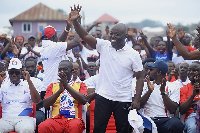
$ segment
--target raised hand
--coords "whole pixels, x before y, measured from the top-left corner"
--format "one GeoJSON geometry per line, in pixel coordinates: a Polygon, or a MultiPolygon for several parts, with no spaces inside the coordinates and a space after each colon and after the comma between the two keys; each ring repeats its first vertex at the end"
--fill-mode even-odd
{"type": "Polygon", "coordinates": [[[11,44],[15,43],[14,42],[14,36],[12,36],[11,40],[11,44]]]}
{"type": "Polygon", "coordinates": [[[166,80],[164,77],[161,82],[160,90],[162,94],[163,93],[165,92],[166,80]]]}
{"type": "Polygon", "coordinates": [[[193,90],[193,94],[195,97],[198,93],[199,95],[200,90],[200,86],[199,83],[194,83],[193,90]]]}
{"type": "Polygon", "coordinates": [[[168,36],[171,38],[176,37],[176,31],[175,26],[172,26],[171,23],[167,23],[169,29],[167,31],[168,36]]]}
{"type": "Polygon", "coordinates": [[[154,89],[155,79],[152,84],[150,81],[150,77],[147,75],[146,77],[148,89],[149,89],[152,93],[154,89]]]}
{"type": "Polygon", "coordinates": [[[183,38],[186,32],[182,30],[184,29],[181,27],[180,27],[176,30],[178,30],[178,38],[181,39],[183,38]]]}
{"type": "Polygon", "coordinates": [[[68,82],[68,78],[66,74],[62,71],[58,73],[58,75],[60,79],[57,80],[61,81],[59,82],[63,84],[63,86],[67,84],[68,82]]]}
{"type": "Polygon", "coordinates": [[[96,27],[101,27],[98,25],[102,23],[101,22],[98,22],[93,25],[96,27]]]}
{"type": "Polygon", "coordinates": [[[71,11],[69,15],[70,20],[73,21],[78,19],[81,15],[79,13],[81,10],[82,6],[79,7],[79,5],[76,7],[74,4],[74,10],[71,6],[71,11]]]}
{"type": "Polygon", "coordinates": [[[138,33],[141,35],[139,35],[143,40],[146,39],[146,38],[143,32],[141,31],[138,33]]]}
{"type": "Polygon", "coordinates": [[[18,50],[16,46],[17,45],[12,45],[12,48],[15,56],[19,56],[18,55],[20,51],[20,47],[18,50]]]}
{"type": "Polygon", "coordinates": [[[29,52],[30,52],[32,48],[30,44],[27,44],[26,47],[28,51],[29,52]]]}
{"type": "Polygon", "coordinates": [[[22,71],[22,73],[25,79],[28,81],[30,80],[30,76],[28,71],[22,71]]]}
{"type": "Polygon", "coordinates": [[[6,74],[6,72],[2,71],[0,74],[0,83],[2,83],[5,78],[6,74]]]}

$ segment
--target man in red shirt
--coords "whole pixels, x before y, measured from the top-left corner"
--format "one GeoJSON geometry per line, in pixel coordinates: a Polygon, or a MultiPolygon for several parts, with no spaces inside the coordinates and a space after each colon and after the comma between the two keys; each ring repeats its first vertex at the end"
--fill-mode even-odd
{"type": "Polygon", "coordinates": [[[191,64],[188,69],[188,78],[192,81],[185,86],[181,88],[180,89],[180,102],[179,109],[181,114],[185,114],[185,116],[184,121],[185,121],[184,125],[184,129],[187,133],[191,133],[196,132],[195,117],[196,114],[193,108],[192,109],[193,102],[197,101],[195,100],[200,100],[200,96],[199,89],[200,89],[198,80],[196,84],[196,72],[200,73],[200,64],[199,62],[195,62],[191,64]]]}

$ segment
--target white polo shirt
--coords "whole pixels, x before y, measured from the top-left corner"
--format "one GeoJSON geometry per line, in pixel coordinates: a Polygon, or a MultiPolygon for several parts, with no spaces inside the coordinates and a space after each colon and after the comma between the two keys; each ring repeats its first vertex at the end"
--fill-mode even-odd
{"type": "Polygon", "coordinates": [[[28,116],[29,114],[32,110],[32,103],[29,86],[27,82],[27,81],[20,80],[22,81],[16,86],[12,83],[11,82],[7,82],[3,84],[2,85],[0,91],[0,100],[2,108],[2,118],[9,117],[24,116],[28,116]]]}
{"type": "MultiPolygon", "coordinates": [[[[164,105],[164,103],[160,90],[160,86],[162,85],[157,85],[155,82],[154,87],[154,89],[149,98],[143,109],[144,109],[144,114],[148,116],[149,117],[173,117],[174,115],[169,113],[169,111],[167,111],[164,105]]],[[[168,82],[166,83],[165,92],[166,90],[168,92],[168,96],[172,101],[178,103],[179,105],[180,96],[180,92],[179,88],[175,84],[168,82]]],[[[147,82],[144,82],[144,85],[142,95],[143,95],[148,91],[147,82]]]]}
{"type": "Polygon", "coordinates": [[[67,42],[56,42],[58,43],[48,40],[42,40],[42,46],[43,48],[40,53],[43,65],[44,73],[43,83],[46,88],[52,83],[57,83],[58,81],[58,68],[59,64],[62,60],[63,56],[66,56],[67,42]]]}
{"type": "Polygon", "coordinates": [[[107,40],[99,39],[97,39],[96,49],[100,54],[100,65],[99,80],[97,86],[97,94],[98,94],[110,100],[124,102],[132,102],[132,89],[133,91],[132,85],[132,81],[134,72],[142,71],[143,69],[142,61],[138,52],[132,49],[130,46],[126,45],[121,49],[116,51],[116,49],[111,46],[111,42],[107,40]]]}

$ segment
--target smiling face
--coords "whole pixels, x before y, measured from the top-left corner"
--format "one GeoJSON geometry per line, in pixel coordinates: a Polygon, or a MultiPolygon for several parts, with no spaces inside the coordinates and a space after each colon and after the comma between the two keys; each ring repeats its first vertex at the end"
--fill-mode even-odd
{"type": "Polygon", "coordinates": [[[21,47],[23,44],[23,38],[22,37],[18,37],[16,40],[16,41],[21,47]]]}
{"type": "Polygon", "coordinates": [[[157,46],[158,52],[160,52],[162,54],[165,52],[166,48],[166,43],[162,41],[160,41],[157,46]]]}
{"type": "Polygon", "coordinates": [[[111,44],[113,48],[118,49],[122,48],[125,44],[126,32],[126,26],[124,24],[120,23],[119,23],[115,25],[114,25],[112,29],[111,28],[110,36],[111,36],[110,38],[111,44]]]}

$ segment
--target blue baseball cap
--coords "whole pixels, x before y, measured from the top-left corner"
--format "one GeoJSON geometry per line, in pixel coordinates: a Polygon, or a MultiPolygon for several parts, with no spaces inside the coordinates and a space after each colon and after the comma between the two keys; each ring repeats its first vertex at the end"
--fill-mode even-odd
{"type": "Polygon", "coordinates": [[[147,63],[145,64],[149,67],[153,67],[157,68],[164,74],[166,74],[168,70],[168,66],[167,63],[161,60],[157,60],[153,63],[147,63]]]}

